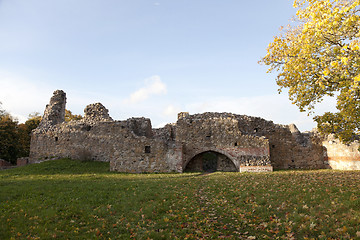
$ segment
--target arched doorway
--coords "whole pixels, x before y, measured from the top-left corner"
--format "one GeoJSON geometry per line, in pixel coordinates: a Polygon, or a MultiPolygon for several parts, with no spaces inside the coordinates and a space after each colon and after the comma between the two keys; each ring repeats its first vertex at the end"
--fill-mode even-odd
{"type": "Polygon", "coordinates": [[[184,170],[184,172],[214,172],[218,171],[233,172],[237,172],[236,166],[234,164],[228,157],[223,154],[213,151],[206,151],[196,155],[189,161],[184,170]]]}

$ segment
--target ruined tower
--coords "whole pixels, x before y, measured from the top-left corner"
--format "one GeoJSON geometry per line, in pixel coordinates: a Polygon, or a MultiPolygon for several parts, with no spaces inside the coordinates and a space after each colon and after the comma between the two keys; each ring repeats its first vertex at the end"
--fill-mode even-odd
{"type": "Polygon", "coordinates": [[[41,128],[45,129],[65,121],[65,114],[66,98],[66,94],[64,91],[60,90],[55,90],[57,91],[54,91],[53,95],[50,100],[50,103],[47,105],[43,115],[42,120],[39,126],[39,128],[41,128]]]}

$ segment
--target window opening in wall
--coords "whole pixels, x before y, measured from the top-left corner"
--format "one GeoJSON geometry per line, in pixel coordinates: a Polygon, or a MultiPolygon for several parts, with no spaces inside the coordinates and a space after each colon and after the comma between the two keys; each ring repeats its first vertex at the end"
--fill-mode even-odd
{"type": "Polygon", "coordinates": [[[58,137],[55,137],[55,141],[57,142],[58,141],[58,137]]]}
{"type": "Polygon", "coordinates": [[[237,142],[235,142],[234,146],[238,146],[237,142]]]}
{"type": "Polygon", "coordinates": [[[145,146],[145,153],[151,153],[151,147],[149,146],[145,146]]]}
{"type": "Polygon", "coordinates": [[[272,145],[272,148],[275,148],[275,145],[272,145]]]}
{"type": "Polygon", "coordinates": [[[207,133],[206,138],[206,139],[210,139],[212,134],[211,135],[211,131],[207,133]]]}

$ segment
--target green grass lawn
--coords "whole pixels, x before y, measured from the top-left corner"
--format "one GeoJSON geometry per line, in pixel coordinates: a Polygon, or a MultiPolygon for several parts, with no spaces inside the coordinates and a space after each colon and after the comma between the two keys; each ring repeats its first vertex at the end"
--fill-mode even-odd
{"type": "Polygon", "coordinates": [[[0,172],[0,239],[181,239],[217,239],[221,238],[238,239],[360,239],[360,171],[334,171],[330,170],[312,171],[280,171],[269,173],[215,173],[204,175],[197,173],[173,174],[126,174],[109,172],[109,164],[98,162],[84,162],[62,159],[27,166],[0,172]]]}

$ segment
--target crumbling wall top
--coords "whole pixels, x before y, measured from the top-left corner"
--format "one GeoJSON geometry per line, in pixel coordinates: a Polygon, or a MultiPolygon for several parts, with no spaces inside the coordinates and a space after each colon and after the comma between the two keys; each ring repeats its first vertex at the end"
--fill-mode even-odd
{"type": "Polygon", "coordinates": [[[140,118],[131,118],[127,120],[127,124],[128,128],[132,130],[137,136],[145,136],[149,138],[153,137],[153,133],[152,129],[151,120],[147,118],[142,117],[140,118]]]}
{"type": "Polygon", "coordinates": [[[61,123],[65,121],[65,115],[66,97],[66,93],[61,90],[57,90],[53,92],[53,96],[51,97],[50,102],[46,107],[41,123],[39,124],[39,128],[48,128],[54,125],[61,123]]]}
{"type": "Polygon", "coordinates": [[[87,105],[84,111],[84,121],[88,123],[94,124],[98,122],[107,122],[114,121],[109,115],[108,110],[100,103],[96,103],[87,105]]]}

